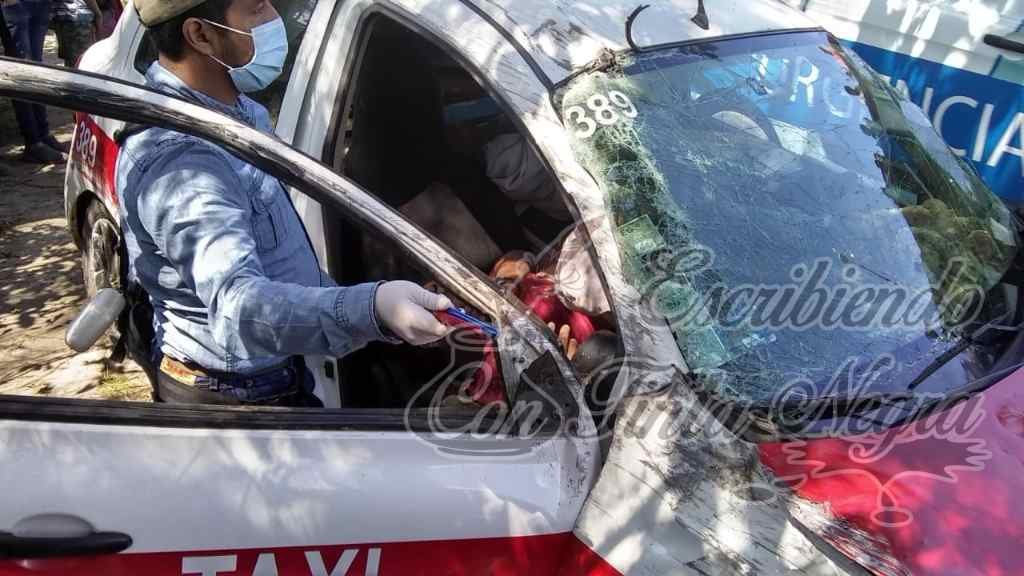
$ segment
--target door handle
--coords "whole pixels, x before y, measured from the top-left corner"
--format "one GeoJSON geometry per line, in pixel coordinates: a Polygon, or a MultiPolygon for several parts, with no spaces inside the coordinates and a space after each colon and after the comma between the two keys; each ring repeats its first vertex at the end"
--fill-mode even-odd
{"type": "Polygon", "coordinates": [[[1024,53],[1024,42],[1017,41],[1003,36],[992,34],[986,34],[983,38],[984,43],[993,47],[1020,53],[1024,53]]]}
{"type": "Polygon", "coordinates": [[[93,532],[83,536],[61,537],[32,537],[16,536],[8,532],[0,532],[0,559],[11,558],[21,559],[30,558],[50,558],[55,557],[112,554],[125,550],[132,545],[132,538],[126,534],[115,532],[93,532]]]}

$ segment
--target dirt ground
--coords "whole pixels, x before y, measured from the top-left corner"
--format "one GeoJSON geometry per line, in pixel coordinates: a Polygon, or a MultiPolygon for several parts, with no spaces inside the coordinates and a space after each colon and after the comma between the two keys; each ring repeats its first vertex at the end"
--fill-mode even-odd
{"type": "MultiPolygon", "coordinates": [[[[94,349],[78,355],[64,344],[64,332],[86,301],[79,254],[66,227],[63,199],[64,166],[38,166],[20,161],[21,143],[10,101],[3,99],[0,103],[0,286],[0,393],[128,400],[149,400],[149,384],[139,368],[129,361],[120,365],[109,362],[109,338],[103,338],[94,349]]],[[[71,142],[74,119],[69,111],[50,108],[49,117],[54,136],[62,142],[71,142]]],[[[46,44],[47,60],[56,64],[56,42],[51,32],[46,44]]]]}

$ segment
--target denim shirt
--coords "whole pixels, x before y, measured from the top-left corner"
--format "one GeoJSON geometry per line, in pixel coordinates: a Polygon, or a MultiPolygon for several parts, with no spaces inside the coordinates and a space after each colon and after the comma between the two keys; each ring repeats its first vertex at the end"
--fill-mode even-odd
{"type": "MultiPolygon", "coordinates": [[[[150,296],[154,308],[155,350],[180,361],[195,363],[209,371],[250,374],[281,364],[288,356],[302,354],[342,356],[384,337],[377,324],[374,307],[377,283],[338,288],[323,272],[287,192],[277,180],[215,145],[201,139],[154,127],[128,137],[118,156],[116,179],[120,216],[129,259],[129,278],[139,281],[150,296]]],[[[272,125],[266,109],[245,95],[240,96],[235,107],[229,106],[190,88],[157,62],[146,73],[149,87],[201,104],[269,133],[272,125]]]]}

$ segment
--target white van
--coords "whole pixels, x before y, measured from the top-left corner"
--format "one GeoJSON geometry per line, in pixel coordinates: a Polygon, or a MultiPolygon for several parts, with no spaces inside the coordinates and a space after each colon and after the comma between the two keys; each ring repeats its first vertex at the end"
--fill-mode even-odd
{"type": "Polygon", "coordinates": [[[1019,206],[1024,203],[1024,36],[1024,2],[1017,0],[784,0],[789,4],[804,11],[828,30],[840,38],[923,109],[945,140],[958,155],[971,161],[986,182],[1007,202],[1019,206]]]}

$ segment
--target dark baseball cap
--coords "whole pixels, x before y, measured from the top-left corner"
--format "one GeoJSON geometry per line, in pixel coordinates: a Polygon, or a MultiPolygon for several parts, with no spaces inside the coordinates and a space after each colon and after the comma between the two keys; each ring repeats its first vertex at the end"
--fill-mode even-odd
{"type": "Polygon", "coordinates": [[[207,0],[134,0],[134,4],[142,24],[148,27],[152,27],[170,20],[205,2],[207,0]]]}

